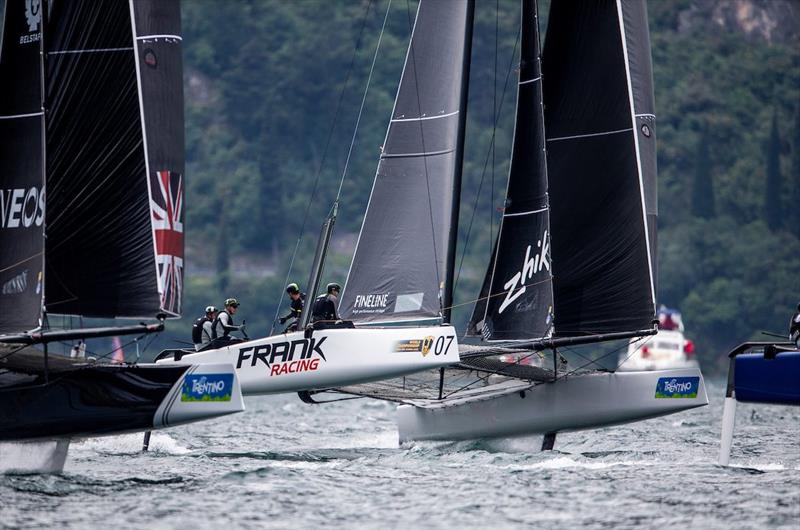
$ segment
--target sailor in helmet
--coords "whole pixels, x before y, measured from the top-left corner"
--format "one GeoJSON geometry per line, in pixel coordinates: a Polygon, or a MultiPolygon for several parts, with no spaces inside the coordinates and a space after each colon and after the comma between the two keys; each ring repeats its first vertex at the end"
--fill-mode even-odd
{"type": "Polygon", "coordinates": [[[286,292],[291,300],[289,313],[279,319],[280,323],[284,324],[288,321],[290,321],[289,325],[284,329],[284,333],[295,331],[297,331],[306,296],[306,294],[300,291],[298,284],[294,283],[290,283],[286,288],[286,292]]]}
{"type": "Polygon", "coordinates": [[[236,337],[231,336],[230,333],[234,331],[239,331],[243,332],[243,325],[237,326],[234,322],[233,317],[237,312],[239,304],[235,298],[229,298],[225,300],[224,310],[219,312],[213,323],[212,330],[212,344],[210,348],[218,348],[234,342],[241,342],[242,340],[236,337]]]}
{"type": "Polygon", "coordinates": [[[205,308],[205,315],[197,319],[194,323],[192,329],[192,339],[196,351],[200,351],[212,341],[212,327],[218,310],[213,306],[210,305],[205,308]]]}
{"type": "Polygon", "coordinates": [[[337,283],[328,283],[326,293],[320,295],[316,298],[312,307],[312,321],[315,325],[315,329],[323,329],[323,327],[332,324],[339,319],[337,310],[338,298],[342,287],[337,283]]]}

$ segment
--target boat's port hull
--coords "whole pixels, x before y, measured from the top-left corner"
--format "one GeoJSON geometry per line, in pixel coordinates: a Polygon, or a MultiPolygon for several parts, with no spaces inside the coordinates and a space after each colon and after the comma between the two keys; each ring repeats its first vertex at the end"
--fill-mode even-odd
{"type": "Polygon", "coordinates": [[[648,419],[706,405],[708,401],[702,374],[698,369],[616,373],[598,372],[570,376],[555,382],[533,385],[517,380],[509,380],[458,398],[430,402],[422,406],[404,405],[398,406],[398,428],[400,441],[423,440],[459,440],[540,434],[597,428],[648,419]]]}
{"type": "Polygon", "coordinates": [[[242,411],[244,406],[236,375],[231,365],[218,363],[203,366],[111,365],[86,365],[52,374],[46,382],[43,375],[33,381],[0,389],[0,440],[11,441],[96,436],[142,431],[192,422],[242,411]]]}
{"type": "MultiPolygon", "coordinates": [[[[283,393],[330,388],[391,378],[452,364],[459,361],[458,340],[453,326],[429,326],[414,328],[362,328],[319,330],[307,336],[302,332],[289,333],[230,345],[224,348],[185,355],[178,363],[231,363],[236,369],[244,395],[283,393]]],[[[162,359],[157,364],[176,363],[171,359],[162,359]]]]}

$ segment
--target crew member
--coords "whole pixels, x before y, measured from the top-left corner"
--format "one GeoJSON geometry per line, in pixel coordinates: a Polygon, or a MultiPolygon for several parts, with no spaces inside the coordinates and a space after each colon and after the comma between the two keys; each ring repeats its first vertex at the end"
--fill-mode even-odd
{"type": "MultiPolygon", "coordinates": [[[[315,300],[312,309],[312,322],[320,324],[331,323],[339,320],[337,311],[338,297],[342,287],[336,283],[329,283],[325,294],[319,295],[315,300]]],[[[317,328],[320,329],[320,325],[316,325],[317,328]]]]}
{"type": "Polygon", "coordinates": [[[800,304],[797,305],[797,310],[792,317],[790,321],[789,333],[789,337],[790,341],[794,342],[796,347],[800,350],[800,304]]]}
{"type": "Polygon", "coordinates": [[[291,321],[284,331],[284,333],[295,331],[298,329],[299,321],[304,305],[306,294],[301,292],[298,285],[295,283],[290,283],[286,288],[286,292],[291,300],[290,309],[289,314],[280,318],[279,320],[281,324],[285,324],[287,321],[291,321]]]}
{"type": "Polygon", "coordinates": [[[194,323],[192,329],[192,339],[196,352],[201,350],[212,341],[212,333],[213,323],[217,315],[217,309],[213,306],[207,306],[205,310],[205,315],[197,319],[194,323]]]}
{"type": "Polygon", "coordinates": [[[219,348],[233,342],[241,342],[240,338],[229,336],[232,331],[242,331],[243,327],[235,325],[233,318],[238,309],[239,303],[235,298],[229,298],[225,301],[224,310],[219,312],[213,323],[212,330],[212,344],[209,349],[219,348]]]}

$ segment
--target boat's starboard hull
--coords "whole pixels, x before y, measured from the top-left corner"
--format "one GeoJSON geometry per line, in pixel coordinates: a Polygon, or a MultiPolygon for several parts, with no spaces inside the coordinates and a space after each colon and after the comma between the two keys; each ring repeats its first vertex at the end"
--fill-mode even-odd
{"type": "MultiPolygon", "coordinates": [[[[449,365],[459,362],[459,349],[455,329],[451,326],[429,326],[412,328],[360,328],[320,330],[306,337],[303,332],[290,333],[234,344],[223,348],[185,355],[178,363],[204,364],[209,363],[232,363],[236,369],[244,395],[283,393],[322,389],[362,383],[391,378],[449,365]]],[[[176,363],[171,358],[157,361],[158,365],[176,363]]]]}
{"type": "Polygon", "coordinates": [[[615,373],[599,372],[573,375],[552,383],[531,384],[518,380],[509,380],[476,390],[473,394],[465,393],[462,397],[398,407],[398,428],[400,441],[423,440],[458,440],[529,435],[588,429],[621,424],[652,418],[706,405],[708,401],[702,375],[698,368],[660,371],[615,373]]]}

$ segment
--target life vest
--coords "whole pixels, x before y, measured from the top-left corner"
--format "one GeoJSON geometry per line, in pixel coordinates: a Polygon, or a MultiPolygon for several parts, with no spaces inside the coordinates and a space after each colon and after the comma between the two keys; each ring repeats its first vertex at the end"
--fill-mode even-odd
{"type": "Polygon", "coordinates": [[[234,326],[233,317],[226,311],[228,310],[224,310],[219,312],[213,323],[212,328],[212,340],[221,337],[226,337],[229,335],[230,331],[223,328],[220,322],[221,321],[220,317],[224,314],[228,315],[228,319],[227,326],[234,326]],[[218,328],[221,330],[218,332],[218,328]]]}

